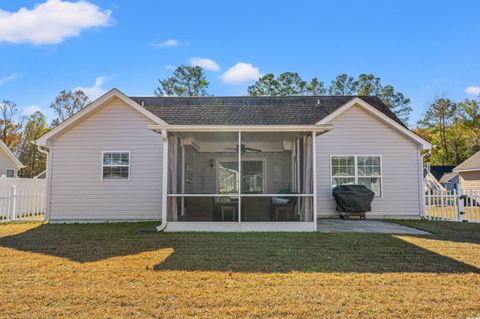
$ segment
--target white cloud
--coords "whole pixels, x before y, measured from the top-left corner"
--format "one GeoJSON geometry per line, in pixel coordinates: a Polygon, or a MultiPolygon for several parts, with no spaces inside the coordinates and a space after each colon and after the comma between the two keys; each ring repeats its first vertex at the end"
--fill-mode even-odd
{"type": "Polygon", "coordinates": [[[246,82],[246,81],[257,80],[261,75],[259,68],[252,65],[252,64],[241,62],[239,62],[224,72],[220,77],[223,82],[230,84],[240,84],[246,82]]]}
{"type": "Polygon", "coordinates": [[[166,64],[165,69],[170,70],[175,70],[177,67],[173,65],[167,65],[166,64]]]}
{"type": "Polygon", "coordinates": [[[2,85],[6,83],[14,80],[18,78],[18,74],[14,73],[13,73],[8,76],[1,78],[0,79],[0,85],[2,85]]]}
{"type": "Polygon", "coordinates": [[[101,76],[96,78],[94,85],[90,87],[77,87],[73,89],[76,90],[82,90],[89,98],[93,100],[99,97],[105,93],[107,92],[102,87],[102,86],[108,78],[105,76],[101,76]]]}
{"type": "Polygon", "coordinates": [[[67,37],[78,36],[82,30],[95,27],[103,27],[111,24],[111,10],[102,10],[97,6],[84,0],[74,2],[59,0],[47,0],[46,2],[36,5],[31,9],[23,7],[15,12],[11,12],[0,9],[0,42],[44,44],[51,44],[63,42],[67,37]]]}
{"type": "Polygon", "coordinates": [[[213,71],[218,71],[220,70],[220,66],[214,61],[210,59],[206,58],[195,57],[189,59],[191,67],[192,66],[197,66],[201,67],[206,70],[213,71]]]}
{"type": "Polygon", "coordinates": [[[173,47],[177,47],[182,44],[180,41],[174,39],[170,39],[163,42],[157,43],[153,43],[152,46],[162,48],[173,47]]]}
{"type": "Polygon", "coordinates": [[[475,95],[480,95],[480,87],[478,86],[470,86],[466,88],[465,91],[466,94],[475,95]]]}
{"type": "Polygon", "coordinates": [[[41,108],[39,106],[35,105],[33,105],[23,108],[22,113],[23,115],[28,116],[32,115],[33,114],[38,111],[41,111],[41,108]]]}

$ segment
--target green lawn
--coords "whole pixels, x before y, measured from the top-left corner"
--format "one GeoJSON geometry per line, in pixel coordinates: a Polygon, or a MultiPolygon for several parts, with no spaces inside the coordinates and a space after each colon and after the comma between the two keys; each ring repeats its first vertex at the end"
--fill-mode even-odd
{"type": "Polygon", "coordinates": [[[401,221],[402,224],[435,233],[430,236],[370,234],[273,233],[153,233],[155,224],[143,223],[92,225],[56,225],[20,224],[0,225],[0,317],[11,318],[269,318],[367,317],[372,318],[457,318],[480,317],[480,224],[416,221],[401,221]]]}

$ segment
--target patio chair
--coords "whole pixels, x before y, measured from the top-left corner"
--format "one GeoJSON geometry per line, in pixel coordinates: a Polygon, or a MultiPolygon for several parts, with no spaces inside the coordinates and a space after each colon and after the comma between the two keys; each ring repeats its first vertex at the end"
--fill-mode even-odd
{"type": "Polygon", "coordinates": [[[296,220],[295,212],[295,208],[299,197],[279,197],[277,198],[273,197],[270,212],[270,217],[272,221],[292,221],[296,220]]]}

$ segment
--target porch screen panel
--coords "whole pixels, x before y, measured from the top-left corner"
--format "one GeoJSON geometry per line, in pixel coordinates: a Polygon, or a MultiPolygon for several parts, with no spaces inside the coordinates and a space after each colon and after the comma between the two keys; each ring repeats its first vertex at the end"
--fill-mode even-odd
{"type": "Polygon", "coordinates": [[[237,145],[238,143],[238,133],[234,132],[180,132],[176,134],[180,140],[178,153],[179,155],[178,194],[238,194],[237,183],[239,173],[237,145]]]}
{"type": "Polygon", "coordinates": [[[312,152],[304,153],[304,139],[311,133],[299,132],[242,132],[241,165],[241,222],[298,222],[313,221],[313,188],[305,188],[305,165],[312,165],[312,152]]]}
{"type": "MultiPolygon", "coordinates": [[[[239,212],[238,185],[239,178],[238,151],[238,132],[171,132],[178,139],[176,157],[169,155],[169,161],[176,161],[178,165],[176,174],[170,174],[169,178],[177,178],[177,187],[169,187],[167,214],[169,222],[233,222],[238,221],[239,212]]],[[[172,151],[173,142],[169,150],[172,151]]]]}

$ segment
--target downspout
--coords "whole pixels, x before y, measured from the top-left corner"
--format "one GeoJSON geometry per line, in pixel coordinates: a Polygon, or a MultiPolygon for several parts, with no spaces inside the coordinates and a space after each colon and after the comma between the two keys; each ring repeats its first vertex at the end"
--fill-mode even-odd
{"type": "Polygon", "coordinates": [[[159,232],[164,231],[167,226],[167,204],[168,196],[167,198],[168,186],[168,135],[166,130],[162,128],[161,133],[161,137],[163,150],[162,155],[163,159],[162,168],[162,213],[161,224],[155,228],[159,232]]]}
{"type": "Polygon", "coordinates": [[[420,162],[419,163],[419,187],[420,203],[420,207],[421,217],[425,218],[426,209],[425,202],[425,183],[423,174],[424,166],[424,158],[430,156],[430,153],[431,149],[428,149],[426,153],[422,155],[420,150],[419,152],[420,154],[419,158],[420,162]]]}
{"type": "Polygon", "coordinates": [[[42,153],[46,155],[46,169],[45,173],[46,187],[45,193],[46,191],[45,210],[46,208],[45,216],[45,220],[49,220],[50,214],[50,183],[50,163],[51,159],[49,155],[49,151],[44,149],[43,149],[41,145],[37,145],[37,149],[42,153]]]}

